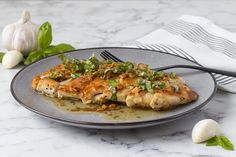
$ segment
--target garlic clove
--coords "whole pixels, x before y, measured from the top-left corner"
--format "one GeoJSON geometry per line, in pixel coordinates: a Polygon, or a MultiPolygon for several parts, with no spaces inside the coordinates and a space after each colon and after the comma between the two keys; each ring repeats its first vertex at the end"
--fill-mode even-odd
{"type": "Polygon", "coordinates": [[[215,121],[211,119],[205,119],[200,121],[196,124],[195,125],[193,128],[192,133],[192,139],[194,143],[200,143],[205,141],[211,138],[220,134],[220,128],[219,124],[215,121]]]}
{"type": "Polygon", "coordinates": [[[7,69],[8,69],[12,68],[18,64],[23,60],[23,56],[19,51],[13,50],[12,51],[8,51],[3,57],[2,62],[3,67],[7,69]]]}

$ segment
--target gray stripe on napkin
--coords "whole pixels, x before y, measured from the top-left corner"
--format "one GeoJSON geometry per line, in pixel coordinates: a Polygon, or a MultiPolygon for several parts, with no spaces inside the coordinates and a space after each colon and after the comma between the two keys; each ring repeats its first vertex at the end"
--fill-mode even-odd
{"type": "Polygon", "coordinates": [[[194,43],[200,43],[205,45],[211,49],[215,51],[223,53],[229,57],[235,59],[236,59],[236,43],[235,43],[224,38],[213,35],[209,33],[205,30],[199,25],[192,23],[186,22],[182,20],[176,20],[176,21],[164,27],[163,29],[171,33],[176,35],[180,35],[186,39],[194,43]]]}

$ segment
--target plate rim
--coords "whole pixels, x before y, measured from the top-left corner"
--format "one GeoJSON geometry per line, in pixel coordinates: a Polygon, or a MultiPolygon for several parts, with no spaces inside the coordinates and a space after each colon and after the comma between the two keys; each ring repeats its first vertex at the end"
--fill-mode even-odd
{"type": "MultiPolygon", "coordinates": [[[[14,84],[17,77],[22,71],[32,65],[43,60],[59,55],[60,54],[56,54],[39,60],[28,65],[27,65],[17,72],[13,78],[10,85],[10,90],[13,97],[20,105],[33,112],[43,117],[59,122],[66,124],[75,125],[80,126],[78,125],[89,126],[116,126],[122,126],[137,125],[141,125],[147,123],[152,123],[156,122],[156,123],[164,121],[174,120],[185,116],[201,108],[207,104],[213,97],[216,92],[217,88],[216,80],[215,79],[212,74],[208,72],[212,79],[214,84],[214,88],[212,93],[211,94],[204,102],[190,110],[165,118],[141,121],[133,122],[121,122],[123,123],[117,122],[104,123],[94,122],[79,121],[71,120],[66,120],[63,118],[54,117],[47,113],[44,113],[28,106],[28,105],[19,100],[16,94],[13,89],[14,84]]],[[[183,57],[172,54],[166,53],[162,51],[151,50],[147,49],[128,47],[91,47],[93,48],[88,48],[78,49],[70,51],[65,52],[62,54],[77,52],[84,50],[90,50],[109,49],[132,49],[149,51],[157,53],[160,53],[177,57],[191,62],[200,66],[203,66],[198,63],[194,62],[183,57]]]]}

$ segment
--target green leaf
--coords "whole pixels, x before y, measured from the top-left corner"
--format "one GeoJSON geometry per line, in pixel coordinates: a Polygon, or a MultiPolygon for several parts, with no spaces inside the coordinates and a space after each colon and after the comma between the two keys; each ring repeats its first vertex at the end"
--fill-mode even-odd
{"type": "Polygon", "coordinates": [[[58,54],[58,51],[56,46],[51,45],[51,46],[48,47],[43,50],[43,54],[44,53],[46,57],[49,56],[56,54],[58,54]]]}
{"type": "Polygon", "coordinates": [[[206,146],[217,146],[218,145],[217,138],[216,136],[206,141],[206,143],[207,141],[206,146]]]}
{"type": "Polygon", "coordinates": [[[0,64],[2,61],[2,59],[5,54],[6,53],[0,52],[0,64]]]}
{"type": "Polygon", "coordinates": [[[234,150],[234,146],[233,145],[227,137],[223,136],[217,136],[218,145],[219,145],[223,148],[227,150],[234,150]]]}
{"type": "Polygon", "coordinates": [[[49,22],[45,22],[40,26],[38,36],[38,44],[40,48],[40,50],[30,52],[30,53],[26,59],[24,63],[26,65],[34,62],[45,57],[46,57],[61,53],[68,51],[74,50],[74,46],[73,48],[71,45],[63,43],[62,44],[54,45],[50,45],[52,41],[52,28],[50,23],[49,22]]]}
{"type": "Polygon", "coordinates": [[[62,43],[57,45],[56,44],[57,51],[61,53],[64,52],[75,50],[75,48],[69,44],[62,43]]]}
{"type": "Polygon", "coordinates": [[[50,23],[48,22],[46,22],[42,24],[39,29],[38,38],[38,44],[41,49],[45,49],[46,48],[51,44],[52,40],[52,28],[50,23]]]}
{"type": "Polygon", "coordinates": [[[52,45],[50,46],[49,46],[43,50],[33,51],[29,54],[24,63],[26,65],[27,65],[36,61],[43,58],[57,54],[62,53],[62,51],[59,51],[57,46],[52,45]]]}
{"type": "Polygon", "coordinates": [[[24,62],[25,65],[27,65],[41,59],[45,57],[44,53],[42,52],[44,51],[34,51],[30,52],[30,53],[24,62]]]}
{"type": "Polygon", "coordinates": [[[216,146],[218,145],[227,150],[234,150],[234,146],[233,145],[227,137],[223,136],[216,136],[212,138],[206,141],[206,143],[207,141],[206,146],[216,146]]]}

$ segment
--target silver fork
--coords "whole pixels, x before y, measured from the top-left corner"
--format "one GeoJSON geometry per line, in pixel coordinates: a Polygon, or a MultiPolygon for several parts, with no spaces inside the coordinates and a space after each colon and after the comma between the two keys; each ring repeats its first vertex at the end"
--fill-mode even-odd
{"type": "MultiPolygon", "coordinates": [[[[195,69],[211,73],[213,73],[225,75],[233,77],[236,77],[236,73],[234,72],[221,70],[210,68],[202,67],[198,66],[186,65],[173,65],[169,66],[165,66],[157,68],[150,69],[152,70],[159,71],[175,68],[184,68],[195,69]]],[[[124,61],[118,58],[106,50],[102,52],[101,52],[100,56],[104,59],[106,60],[110,60],[109,59],[114,61],[115,62],[124,62],[124,61]]]]}

